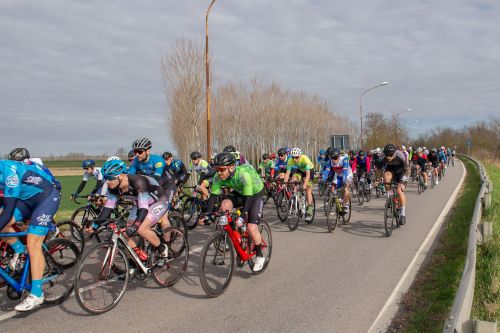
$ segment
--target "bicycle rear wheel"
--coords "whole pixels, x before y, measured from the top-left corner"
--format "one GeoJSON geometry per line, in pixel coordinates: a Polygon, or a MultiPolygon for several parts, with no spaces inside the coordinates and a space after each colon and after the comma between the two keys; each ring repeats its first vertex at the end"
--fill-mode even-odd
{"type": "Polygon", "coordinates": [[[116,306],[122,298],[125,292],[129,278],[129,265],[127,257],[121,248],[117,247],[113,254],[113,243],[102,243],[92,247],[81,262],[77,272],[75,290],[75,294],[78,304],[87,312],[91,314],[101,314],[110,310],[116,306]]]}
{"type": "MultiPolygon", "coordinates": [[[[269,225],[265,220],[261,219],[258,227],[262,237],[262,247],[261,247],[265,260],[264,265],[261,270],[257,271],[253,271],[255,256],[248,260],[249,266],[253,274],[257,275],[263,273],[266,269],[270,261],[272,252],[272,238],[271,229],[269,225]]],[[[250,242],[250,250],[252,247],[252,243],[251,238],[249,238],[250,242]]]]}
{"type": "Polygon", "coordinates": [[[42,286],[45,297],[44,304],[50,305],[59,304],[63,302],[68,297],[72,291],[74,286],[75,267],[80,254],[75,244],[68,240],[64,239],[55,239],[50,241],[46,245],[46,249],[43,250],[46,263],[43,278],[44,282],[42,286]]]}
{"type": "Polygon", "coordinates": [[[300,204],[296,195],[292,195],[288,201],[287,202],[286,217],[285,219],[287,223],[289,230],[292,231],[296,230],[300,221],[300,204]]]}
{"type": "Polygon", "coordinates": [[[350,222],[352,207],[351,198],[349,198],[348,203],[349,208],[346,211],[345,206],[342,214],[342,219],[344,224],[348,224],[350,222]]]}
{"type": "Polygon", "coordinates": [[[191,197],[184,202],[184,203],[182,207],[182,214],[186,224],[189,229],[190,230],[194,229],[197,225],[197,222],[195,217],[194,219],[195,212],[199,211],[195,198],[191,197]]]}
{"type": "Polygon", "coordinates": [[[152,275],[154,280],[162,287],[168,287],[172,286],[179,281],[186,270],[189,258],[189,245],[185,236],[180,229],[173,227],[168,227],[163,232],[162,237],[169,249],[167,258],[162,258],[153,252],[150,258],[150,262],[152,266],[152,275]]]}
{"type": "Polygon", "coordinates": [[[370,188],[371,184],[365,183],[365,196],[366,202],[369,202],[371,199],[372,193],[372,189],[370,188]]]}
{"type": "Polygon", "coordinates": [[[83,228],[83,227],[87,221],[95,219],[97,215],[93,210],[87,207],[81,207],[76,210],[73,213],[70,219],[80,227],[81,227],[83,232],[85,241],[89,240],[92,234],[86,233],[85,232],[83,228]]]}
{"type": "MultiPolygon", "coordinates": [[[[314,220],[315,216],[316,207],[315,204],[315,198],[313,192],[312,194],[312,200],[313,208],[313,212],[312,216],[310,220],[305,219],[306,223],[308,224],[312,224],[314,220]]],[[[307,211],[307,206],[306,209],[307,211]]]]}
{"type": "Polygon", "coordinates": [[[392,198],[388,198],[386,201],[384,212],[384,224],[387,238],[391,236],[394,228],[394,219],[395,219],[393,207],[392,198]]]}
{"type": "Polygon", "coordinates": [[[232,278],[234,267],[234,253],[233,246],[229,238],[223,233],[218,231],[209,237],[202,250],[200,256],[200,265],[199,276],[202,287],[208,297],[216,297],[224,293],[230,284],[232,278]]]}
{"type": "Polygon", "coordinates": [[[74,222],[70,220],[65,220],[56,223],[56,228],[57,233],[54,232],[51,236],[54,238],[59,238],[66,239],[70,241],[76,245],[80,253],[84,253],[83,252],[85,245],[85,238],[83,230],[79,225],[74,222]]]}

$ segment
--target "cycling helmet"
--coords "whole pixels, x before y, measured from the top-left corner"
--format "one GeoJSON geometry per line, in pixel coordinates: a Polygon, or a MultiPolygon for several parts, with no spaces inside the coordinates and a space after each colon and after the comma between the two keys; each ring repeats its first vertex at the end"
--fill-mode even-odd
{"type": "Polygon", "coordinates": [[[325,154],[327,155],[325,156],[330,156],[333,149],[333,147],[328,147],[326,150],[325,154]]]}
{"type": "Polygon", "coordinates": [[[195,151],[191,153],[190,156],[192,160],[196,159],[201,158],[201,153],[197,151],[195,151]]]}
{"type": "Polygon", "coordinates": [[[437,153],[437,149],[436,148],[432,148],[431,151],[431,153],[437,153]]]}
{"type": "Polygon", "coordinates": [[[302,154],[302,152],[300,148],[296,147],[291,150],[291,156],[294,157],[300,157],[302,154]]]}
{"type": "Polygon", "coordinates": [[[21,161],[23,161],[30,158],[30,154],[28,150],[25,148],[14,148],[8,155],[8,160],[21,161]]]}
{"type": "Polygon", "coordinates": [[[291,153],[291,149],[289,147],[285,147],[286,153],[289,154],[291,153]]]}
{"type": "Polygon", "coordinates": [[[339,157],[341,153],[341,152],[338,148],[334,148],[331,150],[330,157],[334,159],[340,158],[339,157]]]}
{"type": "Polygon", "coordinates": [[[133,149],[129,151],[128,155],[128,159],[133,159],[135,156],[134,150],[133,149]]]}
{"type": "Polygon", "coordinates": [[[354,150],[349,150],[348,154],[350,155],[354,155],[354,150]]]}
{"type": "Polygon", "coordinates": [[[223,152],[236,152],[236,150],[234,146],[230,145],[226,146],[223,150],[223,152]]]}
{"type": "Polygon", "coordinates": [[[387,144],[384,148],[384,154],[387,156],[392,156],[396,152],[396,148],[394,144],[387,144]]]}
{"type": "Polygon", "coordinates": [[[269,154],[266,153],[262,155],[262,158],[263,160],[268,159],[270,158],[269,154]]]}
{"type": "Polygon", "coordinates": [[[358,153],[359,156],[365,156],[365,154],[366,154],[364,150],[360,150],[358,153]]]}
{"type": "Polygon", "coordinates": [[[279,148],[277,153],[279,154],[277,155],[285,155],[287,153],[285,148],[279,148]]]}
{"type": "Polygon", "coordinates": [[[326,153],[327,152],[323,149],[320,149],[319,154],[321,155],[325,155],[326,153]]]}
{"type": "Polygon", "coordinates": [[[419,152],[423,152],[422,148],[419,147],[417,150],[417,154],[419,152]]]}
{"type": "Polygon", "coordinates": [[[402,150],[406,151],[406,148],[403,144],[401,147],[402,150]]]}
{"type": "Polygon", "coordinates": [[[212,160],[216,158],[214,157],[218,154],[214,152],[214,153],[211,154],[211,158],[212,160]]]}
{"type": "Polygon", "coordinates": [[[445,147],[443,146],[442,145],[440,149],[442,150],[445,150],[445,147]]]}
{"type": "Polygon", "coordinates": [[[270,155],[270,159],[274,159],[273,160],[276,158],[276,154],[275,153],[271,153],[270,155]]]}
{"type": "Polygon", "coordinates": [[[107,180],[113,180],[117,178],[120,174],[126,173],[127,169],[127,167],[124,162],[120,159],[114,159],[106,162],[102,168],[101,172],[102,172],[103,177],[107,180]]]}
{"type": "Polygon", "coordinates": [[[234,154],[233,154],[230,152],[222,152],[224,153],[217,154],[214,159],[214,165],[217,166],[229,166],[234,165],[236,161],[235,158],[234,154]]]}
{"type": "Polygon", "coordinates": [[[375,153],[378,154],[380,154],[382,151],[383,150],[379,147],[375,149],[375,153]]]}
{"type": "Polygon", "coordinates": [[[132,149],[145,150],[151,149],[152,148],[152,144],[150,140],[147,138],[139,138],[135,140],[132,145],[132,149]]]}
{"type": "Polygon", "coordinates": [[[107,157],[109,158],[105,161],[116,160],[121,160],[121,158],[117,156],[110,156],[112,157],[107,157]]]}
{"type": "Polygon", "coordinates": [[[173,154],[171,152],[167,151],[162,154],[163,159],[165,159],[165,160],[173,156],[173,154]]]}
{"type": "Polygon", "coordinates": [[[95,161],[91,159],[87,159],[82,162],[82,168],[85,169],[90,167],[94,167],[95,165],[95,161]]]}

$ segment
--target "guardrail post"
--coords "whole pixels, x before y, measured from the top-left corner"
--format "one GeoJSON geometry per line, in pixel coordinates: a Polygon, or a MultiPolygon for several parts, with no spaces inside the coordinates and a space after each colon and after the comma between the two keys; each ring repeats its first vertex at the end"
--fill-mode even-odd
{"type": "Polygon", "coordinates": [[[491,193],[485,193],[482,201],[484,209],[489,209],[491,206],[491,193]]]}
{"type": "Polygon", "coordinates": [[[478,320],[474,320],[474,324],[473,331],[475,333],[496,333],[497,331],[497,322],[487,322],[478,320]]]}
{"type": "Polygon", "coordinates": [[[493,227],[491,222],[484,221],[480,223],[479,223],[477,228],[478,234],[478,240],[477,238],[478,245],[482,245],[487,242],[492,238],[493,234],[493,227]]]}

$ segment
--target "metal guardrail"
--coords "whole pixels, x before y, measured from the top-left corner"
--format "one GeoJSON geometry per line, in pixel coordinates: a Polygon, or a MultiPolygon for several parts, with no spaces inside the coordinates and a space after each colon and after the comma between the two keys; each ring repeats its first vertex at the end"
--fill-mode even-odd
{"type": "Polygon", "coordinates": [[[488,178],[484,167],[479,161],[464,155],[460,156],[467,158],[477,165],[480,174],[481,182],[481,187],[477,197],[469,231],[469,239],[465,266],[456,296],[455,297],[451,312],[443,330],[444,333],[460,333],[473,332],[473,324],[470,318],[474,293],[476,269],[476,252],[478,236],[478,225],[481,220],[483,209],[483,201],[486,194],[491,193],[493,185],[488,178]]]}

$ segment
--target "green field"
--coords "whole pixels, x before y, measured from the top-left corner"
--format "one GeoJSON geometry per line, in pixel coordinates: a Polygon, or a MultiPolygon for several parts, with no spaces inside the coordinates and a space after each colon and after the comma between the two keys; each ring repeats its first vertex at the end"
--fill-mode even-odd
{"type": "MultiPolygon", "coordinates": [[[[68,218],[74,210],[86,204],[86,200],[83,198],[77,200],[82,204],[78,205],[75,203],[70,201],[70,197],[71,193],[75,192],[79,185],[82,180],[82,176],[61,176],[56,178],[61,182],[62,187],[60,208],[56,217],[56,220],[59,220],[68,218]]],[[[92,179],[88,181],[84,189],[81,194],[87,194],[95,187],[96,181],[92,179]]]]}
{"type": "MultiPolygon", "coordinates": [[[[82,160],[54,160],[56,161],[43,160],[44,164],[50,169],[51,168],[59,167],[60,168],[81,168],[82,162],[82,160]]],[[[101,166],[104,164],[105,160],[95,160],[97,166],[101,166]]]]}

